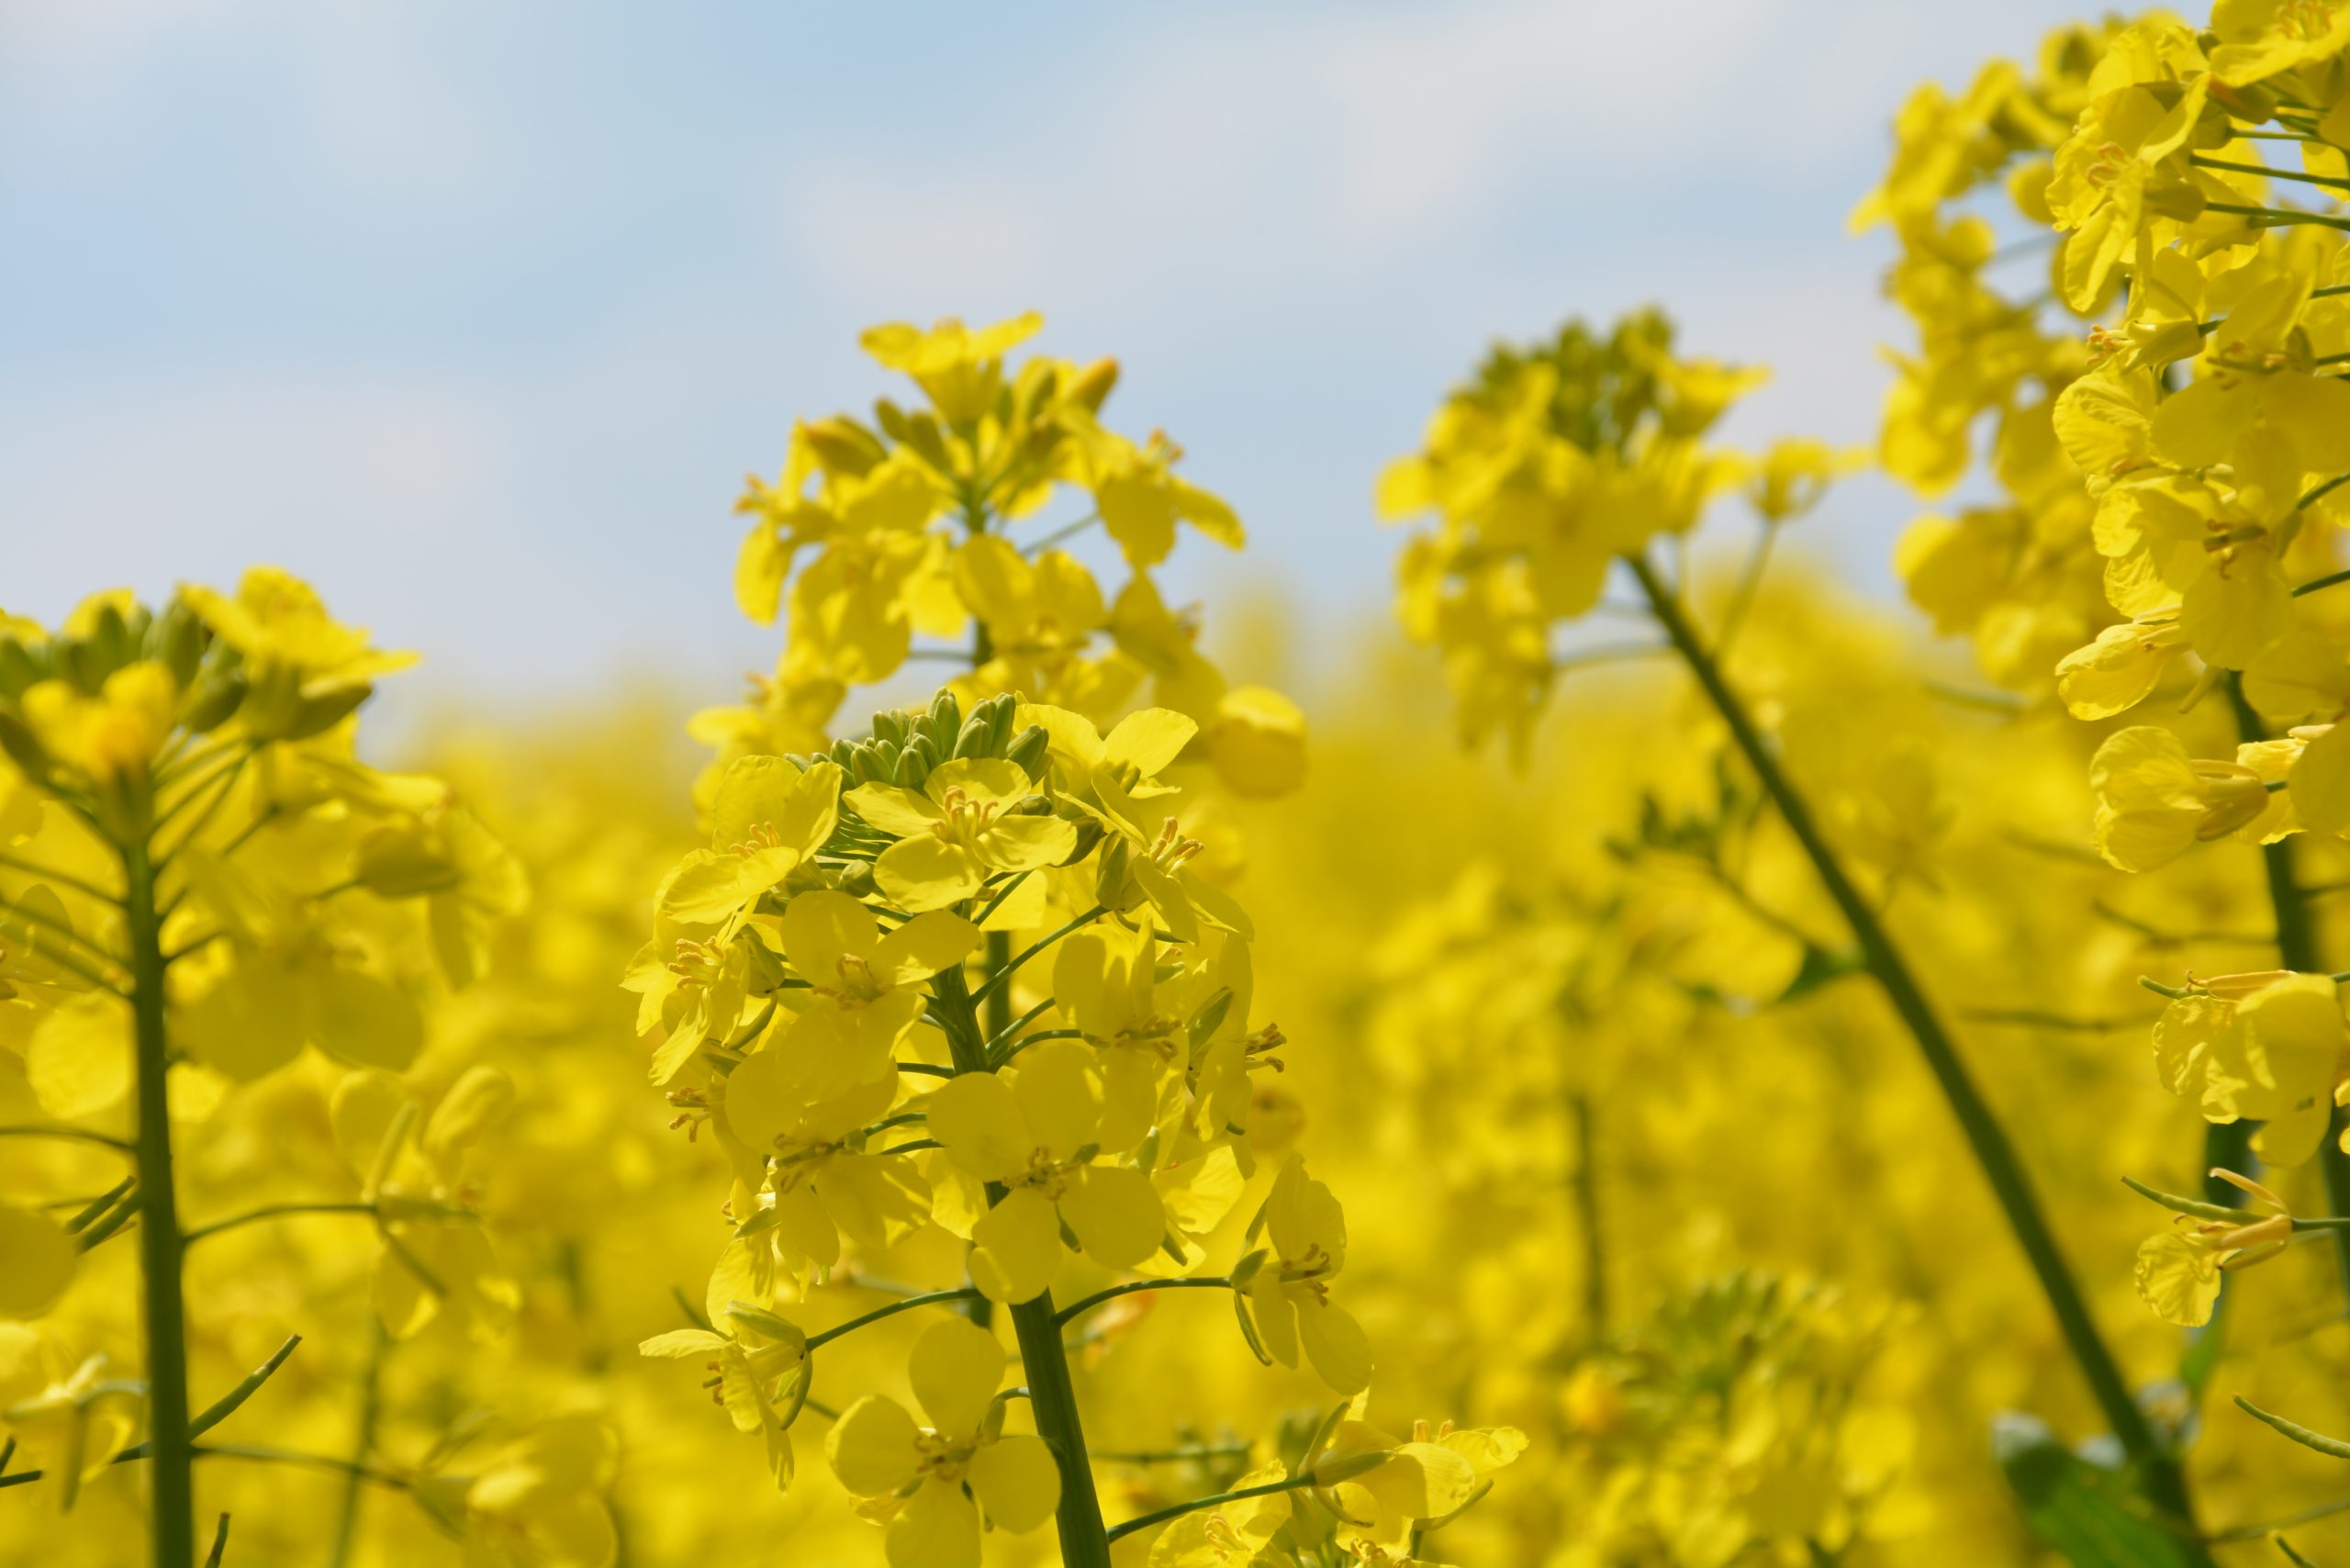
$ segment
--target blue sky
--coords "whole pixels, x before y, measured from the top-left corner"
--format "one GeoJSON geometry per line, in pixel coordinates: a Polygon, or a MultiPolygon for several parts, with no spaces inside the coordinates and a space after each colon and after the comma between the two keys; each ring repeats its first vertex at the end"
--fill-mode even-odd
{"type": "MultiPolygon", "coordinates": [[[[93,587],[226,580],[257,559],[312,575],[340,612],[429,657],[419,689],[530,702],[631,670],[663,673],[721,696],[774,644],[731,610],[732,499],[746,469],[773,467],[791,417],[863,405],[886,384],[854,345],[870,321],[1045,310],[1053,351],[1122,358],[1121,428],[1166,427],[1253,529],[1243,564],[1189,543],[1167,586],[1185,597],[1259,580],[1285,596],[1309,646],[1382,615],[1395,539],[1370,520],[1371,479],[1488,340],[1655,299],[1677,312],[1689,346],[1777,368],[1734,432],[1868,439],[1896,327],[1876,295],[1885,241],[1848,238],[1843,217],[1882,165],[1890,115],[1917,79],[1962,83],[1985,54],[2025,52],[2071,6],[2006,0],[1952,9],[1857,0],[1647,0],[1641,4],[629,6],[576,0],[6,0],[0,36],[0,607],[50,618],[93,587]]],[[[1815,542],[1880,593],[1892,539],[1916,509],[1886,486],[1858,482],[1817,522],[1815,542]]]]}

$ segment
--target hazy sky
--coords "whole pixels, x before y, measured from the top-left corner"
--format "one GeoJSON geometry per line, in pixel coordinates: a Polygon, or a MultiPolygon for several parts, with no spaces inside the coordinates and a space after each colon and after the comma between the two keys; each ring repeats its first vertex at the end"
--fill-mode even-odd
{"type": "MultiPolygon", "coordinates": [[[[1253,577],[1289,594],[1305,628],[1342,630],[1382,612],[1395,540],[1370,520],[1371,479],[1488,340],[1656,299],[1682,317],[1689,346],[1777,367],[1736,431],[1869,438],[1894,328],[1876,295],[1886,241],[1847,238],[1843,218],[1882,165],[1890,115],[1917,79],[1963,83],[1985,54],[2024,52],[2073,6],[2003,0],[1954,8],[1856,0],[1642,0],[1642,4],[612,5],[574,0],[0,0],[0,607],[50,617],[94,587],[230,579],[246,561],[271,560],[315,577],[338,610],[427,655],[430,684],[518,698],[576,689],[628,663],[723,689],[774,645],[733,612],[727,587],[741,476],[775,465],[791,417],[865,405],[887,380],[854,346],[870,321],[1046,311],[1046,348],[1125,364],[1113,421],[1139,435],[1161,424],[1190,450],[1189,473],[1237,505],[1255,537],[1239,567],[1187,541],[1170,596],[1253,577]]],[[[1891,539],[1914,509],[1886,487],[1857,484],[1817,528],[1863,580],[1882,588],[1891,539]]]]}

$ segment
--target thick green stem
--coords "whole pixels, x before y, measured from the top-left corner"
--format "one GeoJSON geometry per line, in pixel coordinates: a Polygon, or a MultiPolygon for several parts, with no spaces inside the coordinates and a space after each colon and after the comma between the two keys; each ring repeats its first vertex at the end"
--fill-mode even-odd
{"type": "Polygon", "coordinates": [[[2184,1480],[2175,1461],[2157,1439],[2099,1333],[2051,1232],[2020,1160],[2001,1125],[1971,1078],[1944,1027],[1890,935],[1814,822],[1808,804],[1784,772],[1775,755],[1701,641],[1683,608],[1643,557],[1626,557],[1659,622],[1702,687],[1854,935],[1868,969],[1919,1046],[2042,1289],[2076,1364],[2115,1436],[2142,1475],[2149,1499],[2192,1525],[2184,1480]]]}
{"type": "MultiPolygon", "coordinates": [[[[2266,883],[2272,908],[2276,945],[2281,969],[2307,973],[2327,973],[2309,899],[2297,876],[2295,840],[2289,837],[2261,846],[2266,883]]],[[[2339,1147],[2345,1114],[2336,1109],[2326,1138],[2321,1146],[2319,1160],[2330,1214],[2350,1214],[2350,1157],[2339,1147]]],[[[2226,681],[2242,738],[2249,744],[2266,738],[2265,725],[2242,693],[2240,676],[2226,681]]],[[[2337,1237],[2337,1260],[2345,1293],[2350,1293],[2350,1231],[2337,1237]]]]}
{"type": "MultiPolygon", "coordinates": [[[[1049,1290],[1010,1309],[1036,1430],[1054,1450],[1060,1468],[1061,1486],[1056,1519],[1064,1568],[1108,1568],[1111,1561],[1106,1530],[1091,1473],[1066,1351],[1049,1290]]],[[[959,1072],[988,1071],[979,1007],[960,970],[950,969],[937,976],[933,988],[952,1055],[959,1072]]],[[[990,974],[980,989],[1002,991],[1008,973],[990,952],[990,974]]],[[[1004,1189],[991,1182],[986,1190],[990,1206],[1002,1200],[1004,1189]]]]}
{"type": "Polygon", "coordinates": [[[168,1055],[163,991],[165,972],[151,862],[144,842],[124,849],[127,923],[133,990],[136,1092],[136,1159],[140,1198],[140,1235],[151,1450],[152,1562],[159,1568],[190,1568],[196,1557],[185,1337],[182,1280],[183,1239],[177,1215],[167,1090],[168,1055]]]}
{"type": "Polygon", "coordinates": [[[1050,1291],[1010,1309],[1037,1431],[1056,1451],[1062,1474],[1057,1524],[1064,1568],[1108,1568],[1111,1560],[1105,1526],[1086,1450],[1079,1411],[1050,1291]]]}

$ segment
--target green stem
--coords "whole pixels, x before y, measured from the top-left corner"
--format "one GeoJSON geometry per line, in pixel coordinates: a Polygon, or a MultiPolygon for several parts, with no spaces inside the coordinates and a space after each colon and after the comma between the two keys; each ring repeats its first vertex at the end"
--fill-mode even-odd
{"type": "Polygon", "coordinates": [[[291,1215],[341,1214],[375,1215],[378,1211],[377,1204],[370,1202],[296,1202],[267,1205],[185,1231],[182,1246],[188,1246],[211,1236],[271,1218],[291,1215]]]}
{"type": "Polygon", "coordinates": [[[1789,779],[1739,697],[1733,692],[1680,605],[1642,555],[1625,557],[1662,626],[1700,684],[1852,932],[1867,967],[1918,1045],[2031,1265],[2089,1390],[2130,1461],[2140,1468],[2150,1500],[2192,1523],[2182,1474],[2155,1435],[2101,1337],[2045,1220],[2026,1172],[2003,1127],[1974,1082],[1949,1036],[1893,940],[1816,824],[1807,802],[1789,779]]]}
{"type": "Polygon", "coordinates": [[[1106,1531],[1085,1445],[1080,1418],[1049,1289],[1030,1301],[1013,1305],[1010,1312],[1019,1347],[1037,1431],[1053,1449],[1060,1463],[1062,1483],[1057,1522],[1064,1568],[1108,1568],[1110,1534],[1106,1531]]]}
{"type": "Polygon", "coordinates": [[[2350,190],[2350,180],[2273,167],[2263,164],[2224,160],[2199,153],[2189,153],[2188,163],[2201,168],[2258,175],[2318,185],[2339,190],[2350,190]]]}
{"type": "Polygon", "coordinates": [[[1202,1497],[1171,1506],[1122,1523],[1109,1533],[1109,1540],[1114,1540],[1139,1530],[1185,1515],[1233,1502],[1292,1491],[1316,1484],[1312,1472],[1297,1476],[1202,1497]]]}
{"type": "Polygon", "coordinates": [[[167,1083],[169,1051],[164,1013],[164,969],[152,868],[144,840],[123,847],[136,1064],[136,1159],[140,1195],[140,1246],[146,1360],[153,1463],[151,1469],[152,1561],[156,1568],[190,1568],[196,1556],[185,1315],[182,1283],[183,1239],[177,1215],[167,1083]]]}
{"type": "MultiPolygon", "coordinates": [[[[2289,837],[2262,846],[2264,867],[2274,922],[2275,939],[2280,968],[2299,972],[2325,974],[2313,913],[2298,878],[2294,840],[2289,837]]],[[[2350,1212],[2350,1158],[2339,1147],[2344,1114],[2337,1108],[2320,1148],[2319,1159],[2329,1212],[2339,1215],[2350,1212]]],[[[2235,712],[2240,737],[2249,743],[2266,738],[2264,723],[2243,694],[2240,675],[2225,682],[2235,712]]],[[[2350,1293],[2350,1233],[2338,1238],[2337,1264],[2345,1293],[2350,1293]]]]}
{"type": "Polygon", "coordinates": [[[360,1404],[350,1457],[352,1468],[346,1474],[339,1503],[330,1568],[346,1568],[364,1501],[364,1468],[374,1448],[380,1414],[383,1361],[390,1340],[379,1320],[371,1325],[371,1345],[363,1375],[360,1404]]]}
{"type": "MultiPolygon", "coordinates": [[[[1056,1453],[1062,1484],[1055,1517],[1064,1568],[1110,1568],[1109,1540],[1089,1462],[1080,1417],[1051,1293],[1047,1290],[1010,1308],[1036,1430],[1056,1453]]],[[[991,966],[976,998],[957,968],[944,971],[934,980],[934,992],[958,1073],[988,1070],[978,1008],[980,1000],[1003,989],[1012,968],[991,966]]],[[[986,1188],[990,1207],[1002,1200],[1005,1189],[991,1182],[986,1188]]],[[[1097,917],[1098,908],[1065,930],[1097,917]]],[[[1049,937],[1028,950],[1033,955],[1055,937],[1049,937]]]]}
{"type": "Polygon", "coordinates": [[[1226,1276],[1175,1279],[1148,1279],[1127,1282],[1095,1293],[1058,1310],[1055,1316],[1056,1325],[1065,1324],[1094,1307],[1124,1295],[1164,1290],[1213,1288],[1230,1290],[1234,1282],[1226,1276]]]}
{"type": "Polygon", "coordinates": [[[903,1312],[923,1306],[965,1301],[978,1294],[976,1289],[957,1288],[926,1293],[893,1301],[807,1338],[804,1348],[808,1353],[858,1328],[903,1312]]]}

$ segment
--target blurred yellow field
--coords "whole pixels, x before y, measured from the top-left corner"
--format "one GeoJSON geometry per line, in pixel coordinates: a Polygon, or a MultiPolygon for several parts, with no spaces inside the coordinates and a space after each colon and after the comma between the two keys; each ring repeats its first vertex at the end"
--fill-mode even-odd
{"type": "Polygon", "coordinates": [[[2350,1034],[2331,962],[2350,963],[2350,578],[2335,528],[2350,509],[2350,7],[2221,0],[2206,21],[2107,19],[1898,104],[1889,164],[1851,218],[1896,249],[1886,294],[1899,316],[1874,444],[1742,434],[1769,372],[1715,355],[1662,305],[1474,351],[1408,451],[1360,476],[1356,543],[1394,559],[1392,621],[1337,630],[1257,589],[1250,528],[1213,467],[1148,424],[1150,362],[1049,352],[1039,314],[843,329],[892,388],[871,406],[790,419],[782,464],[739,492],[732,581],[706,585],[771,660],[733,692],[656,669],[534,710],[453,700],[381,736],[372,709],[431,648],[339,614],[340,587],[273,565],[150,596],[106,585],[39,615],[1,578],[0,846],[0,1563],[604,1568],[744,1562],[1103,1568],[2350,1563],[2350,1034]],[[1852,482],[1902,486],[1898,606],[1812,533],[1852,482]]]}

